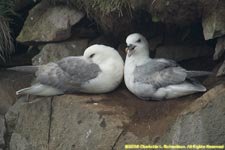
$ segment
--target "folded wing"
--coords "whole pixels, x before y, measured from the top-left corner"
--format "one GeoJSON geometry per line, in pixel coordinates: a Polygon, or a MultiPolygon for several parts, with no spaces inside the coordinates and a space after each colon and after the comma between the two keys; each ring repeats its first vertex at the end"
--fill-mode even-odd
{"type": "Polygon", "coordinates": [[[85,60],[81,57],[67,57],[55,63],[49,63],[45,65],[39,67],[38,71],[36,73],[37,79],[40,83],[55,87],[65,92],[79,92],[79,91],[82,87],[82,85],[92,79],[96,78],[101,71],[98,65],[93,63],[90,63],[85,60]]]}

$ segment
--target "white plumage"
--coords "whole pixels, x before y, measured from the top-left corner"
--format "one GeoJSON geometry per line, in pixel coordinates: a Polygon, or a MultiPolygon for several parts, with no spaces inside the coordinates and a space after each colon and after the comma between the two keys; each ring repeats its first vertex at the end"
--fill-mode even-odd
{"type": "Polygon", "coordinates": [[[137,96],[142,99],[158,100],[174,98],[194,93],[199,92],[203,92],[207,89],[192,77],[205,75],[209,75],[211,73],[204,71],[189,71],[179,66],[175,61],[164,59],[153,59],[149,58],[149,48],[147,40],[141,34],[135,33],[128,36],[126,40],[127,46],[127,54],[125,64],[124,73],[125,83],[128,89],[137,96]]]}
{"type": "Polygon", "coordinates": [[[104,93],[109,92],[115,89],[120,83],[123,77],[123,73],[124,63],[121,57],[117,51],[109,46],[99,45],[96,44],[91,46],[86,49],[83,56],[74,56],[66,57],[56,62],[51,62],[45,65],[35,66],[28,66],[14,67],[9,69],[12,70],[32,72],[36,72],[36,78],[38,82],[30,87],[22,89],[16,92],[17,95],[24,94],[36,95],[43,96],[51,96],[58,95],[66,93],[77,93],[81,92],[88,93],[104,93]]]}

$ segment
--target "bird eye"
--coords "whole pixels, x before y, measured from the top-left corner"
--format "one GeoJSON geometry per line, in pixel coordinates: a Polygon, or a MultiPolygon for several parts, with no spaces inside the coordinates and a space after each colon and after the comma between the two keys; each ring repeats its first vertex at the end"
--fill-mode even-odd
{"type": "Polygon", "coordinates": [[[140,43],[141,41],[141,39],[139,39],[135,42],[140,43]]]}
{"type": "Polygon", "coordinates": [[[89,57],[89,58],[93,58],[95,54],[91,54],[89,57]]]}

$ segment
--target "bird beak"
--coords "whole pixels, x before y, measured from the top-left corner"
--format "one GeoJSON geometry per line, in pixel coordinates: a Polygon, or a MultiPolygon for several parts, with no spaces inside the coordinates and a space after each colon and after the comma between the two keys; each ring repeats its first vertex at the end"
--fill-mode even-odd
{"type": "Polygon", "coordinates": [[[128,45],[126,49],[125,48],[125,52],[128,54],[128,58],[129,57],[136,51],[134,50],[136,46],[131,44],[129,45],[128,45]]]}

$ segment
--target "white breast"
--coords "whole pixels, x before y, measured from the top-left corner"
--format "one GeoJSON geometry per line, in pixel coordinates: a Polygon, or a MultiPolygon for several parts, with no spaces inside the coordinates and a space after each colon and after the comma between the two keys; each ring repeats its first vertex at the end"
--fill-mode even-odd
{"type": "Polygon", "coordinates": [[[124,70],[123,71],[124,65],[122,58],[121,60],[112,60],[107,62],[109,63],[106,63],[100,66],[101,70],[102,70],[96,78],[91,80],[82,86],[83,87],[82,92],[95,93],[104,93],[109,92],[113,90],[119,85],[123,78],[123,74],[124,70]]]}

